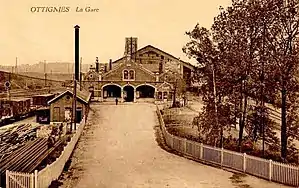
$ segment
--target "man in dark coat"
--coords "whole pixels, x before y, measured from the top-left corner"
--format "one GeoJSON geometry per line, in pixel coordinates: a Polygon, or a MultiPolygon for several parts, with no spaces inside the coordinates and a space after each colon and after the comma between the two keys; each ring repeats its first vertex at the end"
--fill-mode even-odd
{"type": "Polygon", "coordinates": [[[118,105],[118,99],[117,98],[115,99],[116,105],[118,105]]]}

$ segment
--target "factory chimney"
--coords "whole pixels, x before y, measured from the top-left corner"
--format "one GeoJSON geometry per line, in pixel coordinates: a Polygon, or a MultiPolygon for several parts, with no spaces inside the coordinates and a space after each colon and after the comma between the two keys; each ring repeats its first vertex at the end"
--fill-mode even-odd
{"type": "Polygon", "coordinates": [[[79,81],[79,28],[81,28],[77,25],[73,28],[75,28],[75,80],[79,81]]]}

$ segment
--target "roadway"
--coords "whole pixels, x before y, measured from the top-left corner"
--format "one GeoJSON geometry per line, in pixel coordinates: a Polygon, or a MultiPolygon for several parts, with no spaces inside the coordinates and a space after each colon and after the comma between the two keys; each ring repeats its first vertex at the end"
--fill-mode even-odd
{"type": "Polygon", "coordinates": [[[169,153],[161,148],[157,143],[155,134],[155,130],[158,125],[158,120],[155,112],[156,108],[153,104],[140,104],[105,105],[92,105],[90,114],[84,131],[74,152],[70,168],[67,173],[63,173],[63,188],[70,187],[91,188],[95,187],[112,188],[142,188],[146,187],[163,188],[167,187],[174,188],[218,188],[223,187],[278,188],[283,186],[250,176],[241,177],[238,184],[233,182],[233,173],[198,163],[173,154],[169,153]]]}

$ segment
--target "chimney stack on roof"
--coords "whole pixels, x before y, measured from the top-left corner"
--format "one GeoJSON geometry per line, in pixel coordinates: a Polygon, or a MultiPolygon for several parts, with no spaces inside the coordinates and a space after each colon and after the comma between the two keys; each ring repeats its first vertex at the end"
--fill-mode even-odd
{"type": "Polygon", "coordinates": [[[112,68],[112,59],[109,59],[109,72],[112,68]]]}
{"type": "Polygon", "coordinates": [[[99,73],[99,66],[98,57],[96,57],[96,72],[99,73]]]}

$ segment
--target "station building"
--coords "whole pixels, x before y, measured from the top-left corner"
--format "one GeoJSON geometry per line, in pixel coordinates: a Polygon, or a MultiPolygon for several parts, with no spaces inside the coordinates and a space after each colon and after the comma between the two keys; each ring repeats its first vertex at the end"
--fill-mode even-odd
{"type": "Polygon", "coordinates": [[[172,100],[176,85],[177,79],[181,79],[185,81],[187,88],[191,84],[190,79],[195,68],[194,66],[187,62],[185,62],[174,56],[151,45],[148,45],[140,49],[137,49],[137,38],[126,38],[126,39],[124,56],[114,61],[110,59],[109,63],[100,63],[97,57],[94,66],[91,66],[88,72],[83,77],[82,84],[83,87],[91,92],[91,99],[99,101],[114,101],[116,97],[121,102],[135,102],[139,101],[172,100]]]}

